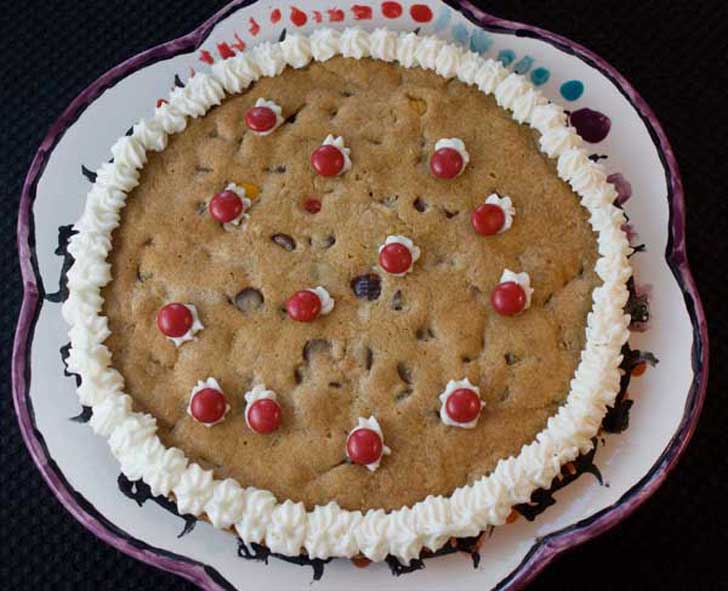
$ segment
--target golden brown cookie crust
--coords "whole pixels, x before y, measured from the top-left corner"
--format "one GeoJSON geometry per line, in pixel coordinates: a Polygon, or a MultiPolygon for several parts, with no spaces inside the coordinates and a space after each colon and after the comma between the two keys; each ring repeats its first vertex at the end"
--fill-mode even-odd
{"type": "Polygon", "coordinates": [[[157,417],[160,439],[221,476],[312,506],[335,500],[345,509],[398,508],[434,494],[447,494],[489,472],[501,458],[515,454],[539,432],[566,395],[584,343],[586,319],[595,285],[596,240],[578,199],[534,143],[538,133],[520,125],[478,90],[422,70],[341,57],[260,81],[189,124],[185,132],[171,137],[166,151],[150,154],[138,186],[130,194],[111,251],[113,281],[102,291],[112,334],[107,344],[137,408],[157,417]],[[486,406],[475,430],[449,428],[440,422],[438,397],[449,380],[465,378],[478,385],[486,406]],[[375,473],[345,462],[345,438],[359,416],[376,415],[392,453],[375,473]],[[208,215],[206,203],[229,182],[253,183],[261,189],[242,227],[227,232],[208,215]],[[508,319],[493,313],[488,299],[504,268],[528,272],[535,291],[531,307],[523,315],[508,319]],[[191,388],[209,375],[218,379],[233,409],[224,422],[208,430],[185,414],[191,388]],[[258,382],[276,391],[283,410],[283,426],[272,435],[255,435],[245,426],[243,393],[258,382]],[[178,349],[157,331],[155,315],[170,300],[195,304],[206,329],[178,349]],[[470,211],[492,192],[511,196],[518,214],[511,230],[488,239],[475,233],[470,224],[470,211]],[[409,236],[423,252],[412,273],[398,278],[375,270],[378,247],[390,233],[409,236]],[[337,302],[333,313],[310,324],[292,322],[284,312],[286,298],[298,289],[324,285],[337,302]],[[472,159],[463,175],[449,182],[431,178],[428,163],[435,141],[443,137],[463,138],[472,159]],[[344,136],[354,167],[340,178],[317,177],[309,165],[309,155],[329,133],[344,136]],[[244,112],[260,97],[277,101],[288,121],[268,137],[255,136],[243,126],[244,112]],[[356,298],[349,284],[354,277],[373,271],[382,276],[382,291],[377,301],[356,298]],[[251,286],[265,297],[260,309],[241,311],[235,304],[236,295],[251,286]],[[324,204],[319,214],[309,214],[301,205],[312,194],[324,204]],[[270,239],[275,233],[291,236],[297,246],[290,252],[270,239]]]}

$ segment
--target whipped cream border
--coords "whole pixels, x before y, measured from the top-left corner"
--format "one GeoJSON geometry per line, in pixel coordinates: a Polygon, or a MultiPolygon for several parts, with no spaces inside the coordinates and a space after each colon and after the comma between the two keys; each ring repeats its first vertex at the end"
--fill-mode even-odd
{"type": "Polygon", "coordinates": [[[371,33],[352,28],[342,32],[320,28],[307,37],[289,34],[283,43],[263,43],[212,66],[211,73],[196,73],[184,88],[173,90],[168,104],[159,105],[152,117],[135,124],[132,135],[121,138],[112,146],[114,160],[101,165],[68,249],[76,260],[68,273],[69,296],[63,306],[63,315],[70,327],[71,348],[67,368],[83,377],[77,393],[82,404],[93,407],[92,428],[107,439],[127,478],[147,481],[155,494],[174,494],[180,514],[206,515],[216,528],[234,527],[244,543],[265,543],[271,551],[294,556],[305,550],[311,558],[350,557],[361,554],[376,562],[391,554],[407,565],[423,548],[438,549],[452,536],[465,537],[504,523],[514,504],[527,502],[535,489],[549,486],[563,464],[590,450],[608,405],[612,404],[619,389],[621,346],[627,341],[630,317],[623,312],[628,296],[626,283],[632,272],[626,255],[632,252],[622,228],[626,215],[613,204],[617,194],[601,165],[590,161],[582,140],[568,124],[563,108],[549,101],[523,76],[510,72],[497,62],[436,38],[379,29],[371,33]],[[364,512],[343,510],[334,502],[307,511],[302,503],[279,502],[269,491],[242,487],[232,479],[218,480],[175,448],[166,449],[156,435],[156,418],[133,410],[120,373],[111,366],[111,353],[104,343],[110,332],[107,318],[101,315],[103,301],[99,290],[111,281],[111,266],[107,259],[111,246],[111,232],[117,227],[128,192],[136,186],[148,150],[161,151],[167,146],[167,135],[184,131],[188,117],[199,117],[230,93],[240,93],[261,76],[276,76],[287,66],[302,68],[313,59],[321,62],[339,54],[356,58],[368,56],[407,67],[420,67],[474,86],[486,94],[493,94],[498,105],[510,111],[514,119],[539,131],[541,152],[557,160],[557,174],[575,190],[597,235],[598,259],[594,268],[603,283],[592,291],[593,306],[587,318],[586,341],[565,402],[531,443],[523,446],[518,455],[501,459],[490,474],[457,489],[448,497],[432,495],[412,506],[388,512],[377,508],[364,512]]]}

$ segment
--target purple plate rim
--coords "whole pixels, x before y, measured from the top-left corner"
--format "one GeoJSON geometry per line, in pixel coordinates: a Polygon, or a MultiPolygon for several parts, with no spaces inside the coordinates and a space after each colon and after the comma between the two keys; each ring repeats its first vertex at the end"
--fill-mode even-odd
{"type": "MultiPolygon", "coordinates": [[[[79,94],[50,128],[35,155],[23,185],[18,215],[17,242],[24,293],[15,336],[12,357],[13,400],[22,436],[33,460],[50,488],[61,503],[79,522],[98,538],[131,557],[186,578],[204,589],[232,588],[216,570],[192,559],[150,546],[121,530],[106,519],[69,485],[49,455],[41,436],[35,428],[33,410],[28,397],[30,377],[29,355],[43,287],[37,269],[32,208],[37,183],[55,146],[68,128],[101,93],[131,73],[147,65],[198,49],[218,22],[240,8],[253,4],[258,0],[234,0],[188,34],[140,53],[109,70],[79,94]]],[[[496,586],[500,589],[520,589],[528,583],[560,553],[597,536],[622,521],[653,494],[676,464],[695,430],[706,394],[709,352],[707,323],[702,304],[687,259],[685,239],[685,208],[683,186],[674,153],[662,127],[652,110],[628,81],[610,64],[586,48],[563,37],[536,27],[494,17],[467,0],[445,0],[447,4],[485,30],[532,37],[547,42],[575,56],[608,77],[639,113],[656,146],[666,173],[670,219],[665,258],[682,291],[693,328],[692,364],[694,375],[681,423],[667,447],[646,475],[611,506],[584,520],[539,539],[519,565],[496,586]]]]}

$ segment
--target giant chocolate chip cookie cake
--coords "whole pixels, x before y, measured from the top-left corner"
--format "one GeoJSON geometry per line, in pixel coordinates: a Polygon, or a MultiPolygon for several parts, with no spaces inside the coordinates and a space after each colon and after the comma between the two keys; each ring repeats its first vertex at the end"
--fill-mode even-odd
{"type": "Polygon", "coordinates": [[[443,545],[451,536],[469,536],[504,522],[514,504],[527,501],[535,488],[548,486],[563,464],[590,448],[604,413],[618,391],[620,351],[628,336],[625,313],[629,246],[621,227],[625,221],[601,167],[591,161],[561,107],[546,100],[529,82],[493,61],[431,37],[375,31],[321,29],[309,37],[289,36],[280,44],[264,44],[195,75],[112,147],[113,160],[101,167],[69,249],[75,257],[64,314],[71,327],[70,369],[81,373],[80,400],[93,408],[92,428],[108,439],[125,475],[176,501],[179,512],[206,517],[215,527],[234,528],[244,543],[263,543],[274,552],[318,558],[361,555],[376,561],[390,554],[404,562],[443,545]]]}

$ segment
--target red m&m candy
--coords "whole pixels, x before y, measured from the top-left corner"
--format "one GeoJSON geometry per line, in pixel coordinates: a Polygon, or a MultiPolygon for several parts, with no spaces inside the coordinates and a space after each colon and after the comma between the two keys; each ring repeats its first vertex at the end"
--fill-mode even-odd
{"type": "Polygon", "coordinates": [[[179,303],[170,303],[161,308],[157,315],[157,325],[159,330],[166,336],[172,338],[179,338],[185,335],[192,327],[194,320],[192,313],[186,305],[179,303]]]}
{"type": "Polygon", "coordinates": [[[375,463],[382,457],[383,451],[383,443],[381,437],[376,431],[366,428],[358,428],[350,433],[346,442],[346,453],[353,463],[365,465],[375,463]]]}
{"type": "Polygon", "coordinates": [[[278,120],[277,114],[269,107],[265,106],[254,106],[247,110],[245,117],[245,123],[250,130],[257,133],[263,133],[268,132],[275,128],[278,120]]]}
{"type": "Polygon", "coordinates": [[[430,168],[432,173],[436,178],[445,179],[451,179],[457,177],[461,172],[464,166],[464,161],[462,156],[458,150],[450,147],[444,147],[435,151],[432,155],[430,161],[430,168]]]}
{"type": "Polygon", "coordinates": [[[308,290],[301,290],[292,295],[287,301],[286,308],[289,316],[294,320],[301,322],[310,322],[316,319],[319,315],[321,311],[321,301],[318,295],[312,291],[308,290]]]}
{"type": "Polygon", "coordinates": [[[322,205],[321,201],[315,197],[309,197],[304,200],[303,204],[303,208],[309,213],[314,214],[318,213],[321,209],[322,205]]]}
{"type": "Polygon", "coordinates": [[[379,256],[379,261],[380,265],[386,272],[394,274],[401,274],[406,272],[412,267],[413,261],[412,251],[403,244],[394,242],[384,246],[380,251],[379,256]]]}
{"type": "Polygon", "coordinates": [[[527,303],[527,296],[523,287],[514,281],[505,281],[496,286],[491,295],[491,303],[496,312],[505,316],[512,316],[518,314],[524,310],[527,303]]]}
{"type": "Polygon", "coordinates": [[[339,174],[343,171],[345,164],[345,158],[343,153],[340,149],[333,145],[321,145],[312,153],[310,158],[311,164],[314,169],[319,175],[327,177],[335,176],[339,174]]]}
{"type": "Polygon", "coordinates": [[[220,391],[213,388],[204,388],[193,394],[189,407],[189,412],[194,419],[202,423],[208,424],[212,424],[221,420],[227,411],[227,403],[225,395],[220,391]]]}
{"type": "Polygon", "coordinates": [[[281,420],[281,409],[278,403],[271,398],[262,398],[249,405],[246,411],[246,421],[249,427],[255,432],[261,434],[267,434],[273,432],[280,426],[281,420]]]}
{"type": "Polygon", "coordinates": [[[481,411],[482,406],[480,396],[473,390],[465,388],[460,388],[451,393],[447,399],[445,407],[448,416],[454,421],[458,423],[468,423],[476,419],[481,411]]]}
{"type": "Polygon", "coordinates": [[[484,236],[490,236],[498,233],[503,227],[506,221],[506,215],[502,208],[495,204],[485,203],[474,209],[471,215],[471,223],[476,232],[484,236]]]}
{"type": "Polygon", "coordinates": [[[244,211],[244,203],[238,194],[231,190],[225,190],[214,195],[209,205],[209,210],[212,217],[217,221],[221,223],[226,223],[231,222],[240,216],[244,211]]]}

